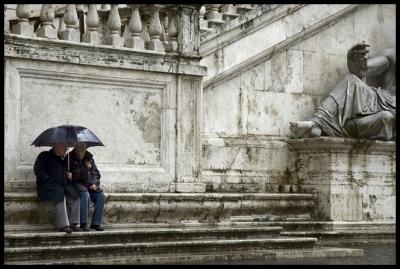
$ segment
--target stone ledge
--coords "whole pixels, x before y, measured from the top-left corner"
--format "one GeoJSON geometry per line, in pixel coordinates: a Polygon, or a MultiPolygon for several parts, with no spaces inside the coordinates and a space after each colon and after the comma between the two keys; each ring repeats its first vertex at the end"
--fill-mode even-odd
{"type": "MultiPolygon", "coordinates": [[[[315,195],[311,194],[248,193],[244,194],[218,193],[164,193],[160,194],[154,193],[106,193],[106,202],[104,216],[105,224],[146,222],[155,223],[159,222],[170,223],[178,223],[185,220],[191,220],[203,223],[216,223],[235,215],[264,214],[276,214],[280,215],[293,214],[306,214],[314,205],[315,195]]],[[[52,224],[54,220],[54,208],[39,201],[36,193],[4,193],[5,209],[5,224],[26,224],[52,224]]]]}
{"type": "Polygon", "coordinates": [[[112,67],[158,72],[202,76],[206,75],[206,67],[199,65],[200,57],[196,56],[186,57],[171,53],[164,53],[149,51],[140,51],[129,48],[114,48],[110,46],[102,45],[93,45],[80,42],[73,42],[62,40],[51,40],[44,38],[32,38],[8,33],[4,33],[4,57],[10,57],[21,58],[60,62],[86,65],[112,67]]]}
{"type": "Polygon", "coordinates": [[[288,139],[287,142],[292,150],[301,151],[308,151],[312,152],[319,151],[317,152],[324,151],[328,152],[331,151],[341,151],[355,153],[368,153],[379,152],[396,153],[396,142],[392,141],[369,140],[367,139],[340,138],[338,137],[319,137],[317,138],[308,138],[292,139],[288,139]]]}
{"type": "Polygon", "coordinates": [[[56,246],[32,247],[4,248],[5,261],[36,260],[53,259],[84,258],[89,251],[99,258],[107,258],[118,256],[131,254],[132,252],[144,255],[171,254],[185,253],[198,254],[206,252],[218,252],[228,249],[232,251],[237,250],[244,250],[248,251],[270,249],[301,248],[312,248],[317,239],[310,237],[287,237],[283,238],[271,238],[249,239],[217,240],[219,239],[209,240],[197,240],[158,242],[131,243],[95,244],[83,245],[79,244],[56,246]]]}
{"type": "Polygon", "coordinates": [[[231,262],[235,261],[242,262],[248,260],[263,260],[268,261],[280,259],[301,258],[309,258],[340,257],[352,257],[363,256],[364,254],[362,249],[339,248],[317,247],[319,248],[306,249],[262,250],[264,251],[254,250],[250,252],[240,251],[221,251],[217,253],[211,253],[211,252],[195,255],[191,254],[171,255],[163,255],[151,256],[137,255],[121,256],[117,258],[100,259],[96,258],[73,259],[53,260],[44,260],[33,262],[8,262],[5,264],[44,264],[51,265],[74,264],[95,264],[99,265],[122,264],[199,264],[221,262],[231,262]]]}
{"type": "MultiPolygon", "coordinates": [[[[152,200],[156,201],[162,200],[181,201],[185,200],[202,201],[228,201],[251,200],[284,200],[289,199],[293,200],[310,199],[315,198],[315,194],[301,193],[250,193],[241,194],[233,193],[157,193],[105,193],[106,201],[148,201],[152,200]]],[[[4,193],[5,202],[35,201],[39,202],[39,199],[36,193],[4,193]]]]}

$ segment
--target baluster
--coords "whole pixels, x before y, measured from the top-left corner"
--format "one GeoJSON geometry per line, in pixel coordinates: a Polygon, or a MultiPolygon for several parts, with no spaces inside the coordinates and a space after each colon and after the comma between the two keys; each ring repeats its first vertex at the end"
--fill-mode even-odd
{"type": "Polygon", "coordinates": [[[130,17],[125,17],[127,18],[121,19],[121,25],[122,23],[121,30],[122,32],[123,30],[122,37],[124,41],[124,43],[125,45],[127,40],[131,35],[131,34],[128,28],[129,28],[129,25],[130,17]]]}
{"type": "Polygon", "coordinates": [[[18,4],[16,10],[16,14],[18,18],[18,23],[15,25],[13,25],[12,33],[17,34],[28,36],[33,36],[34,31],[33,27],[34,26],[29,24],[29,20],[28,19],[30,16],[30,5],[22,4],[18,4]]]}
{"type": "Polygon", "coordinates": [[[120,32],[121,26],[121,21],[118,9],[118,5],[113,5],[111,6],[111,10],[109,14],[108,23],[107,21],[107,26],[109,30],[109,34],[106,38],[106,42],[105,43],[106,45],[110,45],[114,47],[123,47],[124,41],[119,32],[120,32]]]}
{"type": "Polygon", "coordinates": [[[65,40],[77,42],[80,42],[80,32],[75,29],[76,24],[78,21],[78,17],[76,9],[74,4],[68,4],[66,8],[66,10],[63,17],[63,21],[64,21],[66,25],[66,29],[60,33],[60,39],[65,40]]]}
{"type": "Polygon", "coordinates": [[[142,17],[142,21],[143,25],[141,34],[140,35],[143,40],[144,40],[145,44],[149,41],[150,41],[150,38],[148,30],[149,28],[150,16],[148,15],[143,14],[142,17]]]}
{"type": "Polygon", "coordinates": [[[83,40],[81,41],[88,43],[96,45],[100,45],[100,39],[99,35],[97,31],[99,24],[99,18],[96,5],[94,4],[90,4],[88,8],[88,11],[86,19],[86,28],[87,30],[83,36],[83,40]]]}
{"type": "Polygon", "coordinates": [[[59,24],[58,31],[58,38],[61,39],[61,32],[63,32],[66,28],[65,22],[64,22],[63,18],[58,18],[58,23],[59,21],[58,26],[59,24]]]}
{"type": "Polygon", "coordinates": [[[213,28],[225,22],[222,19],[222,15],[219,11],[220,4],[207,4],[206,7],[206,12],[205,16],[208,22],[208,28],[213,28]]]}
{"type": "Polygon", "coordinates": [[[170,52],[177,52],[178,50],[178,43],[177,39],[178,33],[178,17],[176,9],[172,11],[171,10],[171,15],[170,15],[168,32],[169,34],[169,38],[168,47],[170,52]]]}
{"type": "Polygon", "coordinates": [[[145,49],[144,42],[140,35],[143,27],[142,26],[141,17],[140,19],[139,9],[140,5],[132,5],[132,14],[129,22],[128,29],[131,34],[131,35],[127,40],[125,44],[126,47],[142,50],[144,50],[145,49]]]}
{"type": "Polygon", "coordinates": [[[207,20],[204,19],[204,16],[206,12],[206,8],[204,4],[203,7],[202,5],[199,11],[199,19],[200,29],[206,29],[208,28],[208,24],[207,20]]]}
{"type": "Polygon", "coordinates": [[[224,21],[228,21],[235,18],[239,16],[237,13],[236,6],[235,6],[232,4],[225,4],[227,5],[223,5],[221,8],[222,17],[224,21]]]}
{"type": "Polygon", "coordinates": [[[160,20],[161,27],[161,31],[160,40],[164,45],[164,48],[167,41],[165,32],[164,27],[164,18],[160,20]]]}
{"type": "Polygon", "coordinates": [[[164,6],[155,4],[154,6],[153,4],[153,10],[152,16],[150,22],[149,29],[150,41],[147,42],[147,49],[151,50],[164,52],[165,51],[164,44],[160,41],[160,37],[162,32],[162,27],[160,21],[159,14],[159,10],[164,6]]]}
{"type": "Polygon", "coordinates": [[[39,37],[54,39],[57,39],[57,30],[53,24],[53,23],[55,16],[54,5],[50,4],[43,4],[41,10],[40,15],[41,25],[36,34],[39,37]]]}
{"type": "Polygon", "coordinates": [[[166,13],[164,17],[163,24],[164,30],[163,32],[165,36],[165,41],[167,44],[169,37],[168,31],[169,23],[168,14],[166,13]]]}

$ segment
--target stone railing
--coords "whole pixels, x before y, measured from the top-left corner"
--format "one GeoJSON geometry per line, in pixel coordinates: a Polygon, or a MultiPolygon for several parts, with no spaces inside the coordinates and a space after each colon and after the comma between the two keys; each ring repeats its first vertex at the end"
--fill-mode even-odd
{"type": "Polygon", "coordinates": [[[199,17],[200,29],[201,33],[212,31],[216,27],[230,20],[234,19],[240,15],[244,13],[254,9],[254,8],[259,5],[255,4],[208,4],[201,6],[199,17]]]}
{"type": "Polygon", "coordinates": [[[87,5],[81,5],[69,4],[56,10],[53,4],[46,4],[42,5],[39,16],[31,17],[30,5],[18,4],[16,10],[17,19],[7,21],[11,33],[36,38],[58,39],[73,42],[82,42],[92,44],[96,46],[101,45],[111,46],[117,48],[128,48],[140,50],[186,54],[191,55],[198,55],[199,39],[199,15],[200,5],[160,5],[156,4],[150,5],[139,4],[127,5],[100,5],[93,4],[87,5]]]}

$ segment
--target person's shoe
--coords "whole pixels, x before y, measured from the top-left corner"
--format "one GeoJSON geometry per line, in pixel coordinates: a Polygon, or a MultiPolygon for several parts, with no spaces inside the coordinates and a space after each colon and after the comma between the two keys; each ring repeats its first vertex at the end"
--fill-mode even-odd
{"type": "Polygon", "coordinates": [[[71,230],[70,226],[66,226],[64,227],[59,229],[60,232],[71,233],[72,233],[72,228],[71,230]]]}
{"type": "Polygon", "coordinates": [[[89,226],[88,228],[87,224],[81,224],[80,227],[81,230],[84,231],[90,231],[89,226]]]}
{"type": "Polygon", "coordinates": [[[97,231],[102,231],[105,229],[100,225],[93,225],[93,223],[90,227],[91,229],[95,229],[97,231]]]}
{"type": "Polygon", "coordinates": [[[76,231],[80,231],[80,227],[79,229],[78,224],[71,224],[70,227],[73,231],[78,232],[76,231]]]}

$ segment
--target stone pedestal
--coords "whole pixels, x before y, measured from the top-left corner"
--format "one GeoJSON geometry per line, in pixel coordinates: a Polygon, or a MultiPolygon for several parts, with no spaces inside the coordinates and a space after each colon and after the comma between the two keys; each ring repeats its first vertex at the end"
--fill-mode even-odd
{"type": "Polygon", "coordinates": [[[90,43],[91,44],[96,45],[100,45],[101,43],[101,41],[99,35],[96,31],[90,31],[86,33],[85,33],[82,38],[82,42],[90,43]]]}
{"type": "Polygon", "coordinates": [[[50,25],[44,25],[46,26],[41,26],[37,31],[36,35],[39,37],[47,38],[52,39],[57,39],[57,29],[50,25]]]}
{"type": "Polygon", "coordinates": [[[12,32],[15,34],[18,34],[26,36],[33,36],[34,32],[34,28],[32,24],[31,26],[28,21],[22,21],[13,26],[12,32]]]}
{"type": "Polygon", "coordinates": [[[110,46],[117,47],[123,47],[124,43],[124,42],[123,38],[118,35],[111,35],[107,37],[106,36],[105,44],[110,46]]]}
{"type": "Polygon", "coordinates": [[[315,138],[292,139],[288,141],[294,153],[292,157],[296,158],[298,181],[304,190],[309,191],[314,190],[318,196],[316,209],[314,213],[316,219],[338,221],[351,221],[392,220],[396,218],[396,177],[396,142],[390,142],[370,140],[362,140],[342,138],[321,137],[315,138]]]}
{"type": "Polygon", "coordinates": [[[125,45],[126,47],[140,50],[144,50],[145,49],[144,40],[139,37],[140,36],[132,36],[134,37],[130,37],[126,40],[125,45]]]}
{"type": "Polygon", "coordinates": [[[162,52],[166,51],[165,50],[163,42],[157,39],[152,40],[148,41],[147,40],[146,45],[147,49],[150,50],[162,52]]]}
{"type": "Polygon", "coordinates": [[[67,28],[67,29],[61,32],[60,35],[60,39],[70,41],[76,42],[80,42],[80,33],[75,29],[71,28],[67,28]]]}

